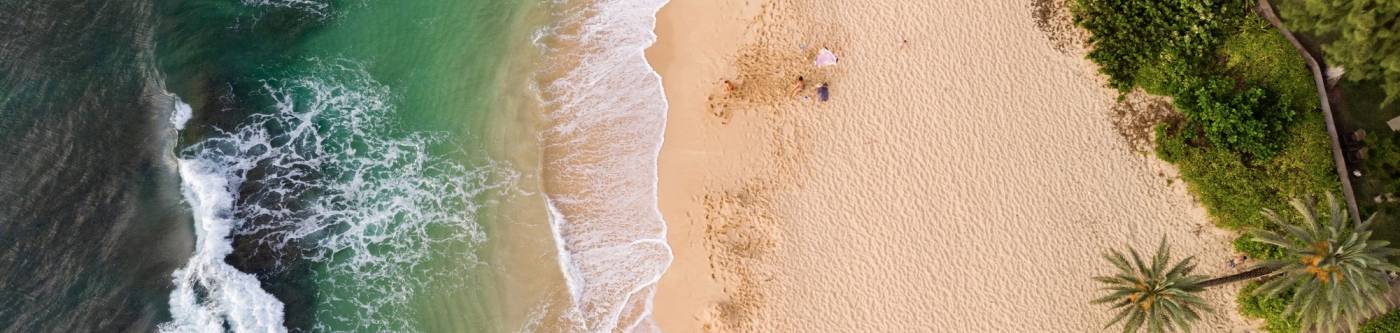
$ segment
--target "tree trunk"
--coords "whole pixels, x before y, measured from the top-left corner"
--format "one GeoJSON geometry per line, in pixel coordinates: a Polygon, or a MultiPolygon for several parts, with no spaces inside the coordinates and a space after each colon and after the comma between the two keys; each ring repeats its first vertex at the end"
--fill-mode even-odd
{"type": "Polygon", "coordinates": [[[1203,288],[1210,288],[1216,286],[1247,280],[1267,275],[1277,270],[1277,267],[1263,266],[1258,266],[1250,270],[1232,275],[1217,278],[1204,281],[1199,286],[1203,288]]]}
{"type": "Polygon", "coordinates": [[[1352,220],[1355,225],[1359,225],[1364,217],[1360,213],[1357,205],[1348,167],[1339,138],[1338,127],[1334,120],[1334,116],[1328,96],[1329,92],[1326,84],[1325,67],[1322,59],[1311,54],[1290,30],[1286,28],[1274,11],[1271,3],[1267,0],[1259,0],[1257,8],[1259,13],[1287,39],[1297,50],[1304,59],[1315,81],[1315,87],[1318,92],[1320,105],[1331,141],[1335,167],[1352,220]]]}

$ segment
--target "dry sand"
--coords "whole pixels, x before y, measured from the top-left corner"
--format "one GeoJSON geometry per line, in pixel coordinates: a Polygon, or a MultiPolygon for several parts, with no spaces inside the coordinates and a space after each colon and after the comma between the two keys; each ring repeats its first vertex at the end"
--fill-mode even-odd
{"type": "MultiPolygon", "coordinates": [[[[1230,235],[1216,231],[1165,165],[1139,150],[1132,125],[1143,121],[1115,117],[1115,93],[1103,87],[1056,7],[1024,1],[906,1],[818,2],[811,0],[673,0],[661,13],[657,43],[647,55],[662,77],[671,107],[660,162],[660,204],[676,259],[660,283],[654,317],[666,332],[1098,332],[1109,315],[1104,307],[1087,304],[1098,292],[1088,277],[1109,272],[1099,255],[1106,248],[1132,246],[1148,251],[1164,236],[1180,256],[1197,255],[1201,273],[1215,275],[1233,272],[1227,265],[1230,235]],[[810,58],[824,45],[842,57],[839,65],[822,71],[811,67],[810,58]],[[822,104],[811,99],[813,85],[829,81],[833,100],[822,104]],[[810,83],[800,94],[789,89],[799,74],[810,83]],[[723,80],[735,81],[738,90],[727,92],[723,80]]],[[[1253,331],[1234,313],[1237,285],[1208,291],[1205,295],[1218,311],[1201,322],[1198,331],[1225,332],[1253,331]]]]}

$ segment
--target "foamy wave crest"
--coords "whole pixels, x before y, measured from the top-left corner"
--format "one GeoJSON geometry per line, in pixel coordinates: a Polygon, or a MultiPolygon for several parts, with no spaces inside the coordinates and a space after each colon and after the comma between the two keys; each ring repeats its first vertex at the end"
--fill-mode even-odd
{"type": "Polygon", "coordinates": [[[329,1],[325,0],[241,0],[242,4],[249,6],[276,7],[298,9],[310,13],[320,15],[324,15],[330,6],[329,1]]]}
{"type": "Polygon", "coordinates": [[[192,108],[187,104],[175,97],[174,100],[175,108],[172,113],[169,120],[176,130],[183,130],[186,124],[192,117],[192,108]]]}
{"type": "Polygon", "coordinates": [[[232,220],[235,188],[231,188],[220,167],[197,160],[180,159],[179,172],[183,185],[183,195],[192,210],[196,237],[195,253],[186,265],[174,273],[175,289],[169,298],[173,320],[159,326],[160,332],[221,332],[227,328],[235,332],[286,332],[282,325],[283,304],[271,295],[262,290],[259,282],[254,276],[239,271],[222,260],[233,252],[228,237],[237,221],[232,220]]]}
{"type": "MultiPolygon", "coordinates": [[[[487,237],[476,221],[477,210],[499,190],[513,188],[517,177],[508,167],[485,161],[474,168],[432,152],[444,148],[444,134],[402,131],[393,124],[389,88],[374,81],[358,64],[343,62],[321,64],[313,73],[297,78],[265,82],[262,93],[275,105],[269,112],[253,115],[232,130],[217,130],[211,137],[182,151],[182,164],[203,171],[224,184],[209,190],[229,198],[225,212],[218,214],[230,227],[209,232],[227,250],[229,233],[248,240],[254,258],[271,258],[274,268],[305,261],[314,264],[316,329],[335,331],[414,331],[416,314],[410,303],[427,288],[461,288],[441,281],[457,281],[471,269],[460,262],[475,262],[475,246],[487,237]],[[431,263],[444,258],[457,265],[431,263]]],[[[209,260],[221,262],[228,252],[211,252],[209,260]]],[[[188,308],[172,299],[173,311],[180,315],[188,308]]],[[[195,274],[192,284],[206,288],[210,283],[195,274]]],[[[206,303],[223,302],[212,295],[206,303]]]]}
{"type": "Polygon", "coordinates": [[[657,208],[657,175],[656,164],[666,117],[666,101],[659,78],[646,61],[643,50],[654,42],[655,15],[665,0],[578,0],[554,2],[558,25],[543,28],[535,37],[536,43],[547,52],[545,66],[538,75],[537,86],[551,125],[542,136],[551,209],[551,222],[559,247],[561,268],[565,274],[573,300],[568,319],[578,332],[656,331],[650,317],[655,284],[673,259],[665,238],[666,226],[657,208]]]}

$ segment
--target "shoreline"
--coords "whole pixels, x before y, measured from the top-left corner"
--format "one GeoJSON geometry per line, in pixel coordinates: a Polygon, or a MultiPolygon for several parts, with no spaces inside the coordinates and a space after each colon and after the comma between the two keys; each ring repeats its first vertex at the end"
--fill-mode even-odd
{"type": "Polygon", "coordinates": [[[687,168],[678,168],[675,164],[723,164],[723,159],[704,159],[704,155],[712,153],[717,147],[703,145],[703,131],[689,126],[675,126],[681,123],[703,126],[704,119],[696,115],[692,107],[676,108],[677,104],[690,106],[702,102],[712,83],[703,78],[718,77],[726,64],[722,58],[737,51],[743,30],[742,12],[729,12],[741,2],[734,0],[718,0],[709,2],[670,0],[657,14],[655,29],[658,39],[646,51],[647,61],[661,79],[668,103],[667,120],[657,160],[658,208],[668,226],[667,239],[675,259],[657,284],[653,317],[661,330],[667,332],[685,332],[700,331],[692,323],[699,319],[708,304],[723,299],[722,285],[710,278],[710,268],[703,259],[709,254],[703,243],[695,242],[704,230],[688,224],[686,206],[671,203],[684,200],[700,188],[706,172],[693,173],[687,168]],[[707,48],[688,53],[682,46],[696,41],[707,48]],[[676,27],[685,25],[701,28],[687,31],[676,27]],[[669,81],[668,77],[678,76],[686,79],[669,81]],[[724,25],[716,23],[723,21],[740,24],[724,25]],[[709,35],[695,32],[698,30],[714,32],[709,35]],[[679,34],[688,32],[683,40],[679,34]],[[698,56],[702,51],[708,56],[698,56]]]}
{"type": "Polygon", "coordinates": [[[560,315],[557,322],[544,325],[565,330],[608,331],[652,326],[651,313],[655,284],[673,258],[664,239],[667,227],[656,207],[656,156],[661,144],[667,105],[659,78],[642,53],[653,42],[654,16],[666,0],[628,1],[607,1],[547,4],[550,22],[535,33],[532,43],[543,50],[545,66],[532,75],[542,108],[538,138],[541,149],[541,184],[551,232],[554,238],[557,268],[562,273],[569,305],[549,310],[560,315]]]}
{"type": "MultiPolygon", "coordinates": [[[[1125,245],[1147,250],[1164,236],[1183,255],[1198,255],[1201,274],[1227,273],[1223,260],[1231,255],[1230,236],[1216,230],[1180,182],[1171,182],[1172,166],[1139,153],[1115,131],[1109,115],[1115,98],[1080,50],[1064,51],[1063,43],[1035,28],[1031,1],[1008,4],[953,3],[877,4],[826,8],[789,0],[759,2],[673,0],[658,14],[657,41],[646,54],[661,77],[670,103],[659,163],[659,203],[675,259],[657,286],[655,319],[666,332],[811,331],[885,331],[897,329],[1095,331],[1108,319],[1104,310],[1087,304],[1097,291],[1088,277],[1104,272],[1098,253],[1125,245]],[[796,74],[832,83],[832,102],[818,103],[786,90],[796,74]],[[834,50],[843,60],[831,70],[813,70],[808,62],[817,44],[834,50]],[[726,93],[723,80],[737,81],[737,89],[726,93]]],[[[1254,328],[1233,312],[1236,286],[1209,291],[1204,295],[1218,311],[1197,326],[1202,331],[1235,332],[1254,328]]]]}

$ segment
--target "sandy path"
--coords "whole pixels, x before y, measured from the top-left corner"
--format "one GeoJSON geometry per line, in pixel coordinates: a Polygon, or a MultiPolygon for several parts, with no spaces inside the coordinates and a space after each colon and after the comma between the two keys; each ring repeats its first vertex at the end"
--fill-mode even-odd
{"type": "MultiPolygon", "coordinates": [[[[1089,63],[1074,51],[1058,52],[1052,39],[1036,27],[1029,1],[885,1],[816,6],[810,1],[674,0],[662,13],[658,43],[648,55],[664,78],[671,106],[660,166],[662,208],[677,258],[660,285],[656,311],[658,323],[668,332],[722,331],[783,332],[1079,332],[1098,331],[1108,315],[1104,308],[1087,304],[1097,292],[1089,277],[1108,269],[1098,256],[1105,248],[1132,245],[1146,250],[1164,235],[1180,255],[1198,255],[1202,273],[1225,274],[1230,238],[1208,226],[1203,213],[1156,159],[1134,153],[1114,129],[1109,115],[1115,93],[1103,88],[1089,63]],[[787,93],[796,75],[831,84],[833,101],[820,103],[787,93]],[[834,70],[815,70],[808,61],[819,45],[834,48],[843,60],[834,70]],[[737,81],[739,90],[725,93],[721,80],[737,81]]],[[[1199,331],[1244,331],[1233,310],[1235,286],[1206,293],[1220,311],[1205,320],[1199,331]]]]}

